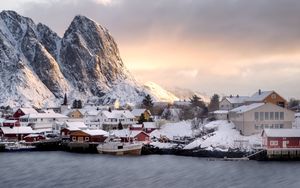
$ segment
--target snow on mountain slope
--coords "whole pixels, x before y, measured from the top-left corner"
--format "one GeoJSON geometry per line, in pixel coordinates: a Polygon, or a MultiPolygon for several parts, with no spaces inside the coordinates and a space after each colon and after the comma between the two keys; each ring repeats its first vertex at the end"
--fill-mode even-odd
{"type": "Polygon", "coordinates": [[[164,89],[160,86],[157,84],[153,82],[147,82],[144,84],[145,92],[152,96],[154,101],[166,102],[170,102],[171,103],[175,101],[179,100],[174,94],[164,89]]]}
{"type": "Polygon", "coordinates": [[[174,88],[168,88],[168,91],[172,93],[181,100],[188,100],[194,95],[196,95],[200,97],[205,103],[209,103],[210,101],[210,96],[209,96],[204,93],[199,92],[190,90],[191,89],[187,89],[176,87],[174,88]]]}
{"type": "Polygon", "coordinates": [[[132,103],[136,103],[141,101],[145,95],[144,90],[135,80],[123,64],[117,45],[112,37],[107,30],[89,18],[82,16],[76,16],[62,38],[48,27],[42,24],[37,25],[29,18],[23,17],[13,11],[2,11],[0,14],[0,77],[1,75],[0,86],[4,88],[0,94],[0,105],[17,105],[32,104],[40,107],[46,104],[57,103],[61,100],[65,93],[69,94],[69,99],[77,98],[86,101],[93,101],[101,104],[106,103],[110,103],[117,99],[123,104],[127,102],[132,103]]]}

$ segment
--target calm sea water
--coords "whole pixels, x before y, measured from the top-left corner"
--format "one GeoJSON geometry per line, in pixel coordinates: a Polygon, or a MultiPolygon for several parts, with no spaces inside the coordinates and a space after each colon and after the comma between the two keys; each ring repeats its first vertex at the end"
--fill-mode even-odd
{"type": "Polygon", "coordinates": [[[22,152],[18,153],[0,153],[0,188],[23,187],[34,188],[79,187],[101,187],[150,188],[176,187],[177,188],[202,188],[200,187],[219,188],[236,187],[265,188],[269,187],[274,188],[293,187],[300,188],[300,162],[272,162],[240,161],[236,162],[219,160],[213,161],[203,158],[186,157],[166,155],[154,155],[135,157],[119,157],[95,154],[78,154],[62,152],[22,152]]]}

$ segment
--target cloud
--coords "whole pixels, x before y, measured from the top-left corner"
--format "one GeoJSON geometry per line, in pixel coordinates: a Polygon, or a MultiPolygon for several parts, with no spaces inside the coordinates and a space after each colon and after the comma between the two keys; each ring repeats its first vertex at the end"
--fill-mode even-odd
{"type": "Polygon", "coordinates": [[[295,83],[300,83],[299,71],[300,67],[300,29],[298,20],[300,16],[300,1],[296,0],[201,0],[157,0],[153,1],[141,0],[67,0],[61,1],[53,0],[40,2],[32,0],[23,1],[19,0],[11,0],[20,5],[15,9],[24,15],[32,18],[37,22],[43,22],[62,35],[75,15],[80,14],[88,16],[102,25],[107,27],[118,43],[123,60],[138,79],[145,81],[154,81],[166,86],[181,86],[209,92],[250,94],[260,88],[268,88],[282,91],[283,95],[292,96],[299,95],[300,91],[295,83]],[[178,79],[180,75],[183,79],[178,79]]]}

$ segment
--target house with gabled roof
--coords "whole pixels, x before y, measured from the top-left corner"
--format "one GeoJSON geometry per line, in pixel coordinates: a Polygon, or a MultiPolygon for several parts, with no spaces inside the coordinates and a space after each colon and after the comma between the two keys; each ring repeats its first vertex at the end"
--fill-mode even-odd
{"type": "Polygon", "coordinates": [[[229,111],[229,118],[234,124],[237,130],[243,135],[249,135],[261,133],[262,130],[266,128],[276,129],[291,128],[295,118],[294,116],[294,112],[285,108],[279,106],[271,103],[251,103],[253,104],[244,105],[229,111]]]}
{"type": "Polygon", "coordinates": [[[271,103],[279,106],[285,108],[287,107],[287,100],[274,91],[263,91],[259,89],[258,92],[255,93],[245,101],[247,104],[256,103],[271,103]]]}
{"type": "Polygon", "coordinates": [[[232,109],[235,108],[236,108],[245,104],[245,101],[250,97],[246,96],[242,96],[236,95],[238,96],[234,96],[230,95],[232,96],[225,97],[220,101],[219,106],[219,110],[227,110],[227,111],[232,109]]]}
{"type": "Polygon", "coordinates": [[[102,129],[106,130],[117,129],[120,125],[124,128],[128,128],[130,126],[134,124],[136,124],[135,117],[129,110],[105,110],[101,111],[98,117],[99,120],[102,126],[102,129]]]}

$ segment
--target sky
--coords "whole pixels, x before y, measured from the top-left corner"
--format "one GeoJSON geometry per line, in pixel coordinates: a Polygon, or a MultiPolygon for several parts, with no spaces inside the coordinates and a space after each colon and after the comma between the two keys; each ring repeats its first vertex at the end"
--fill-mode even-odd
{"type": "Polygon", "coordinates": [[[41,22],[45,24],[62,36],[75,15],[80,14],[89,17],[108,29],[118,44],[121,56],[125,64],[138,81],[143,82],[152,81],[166,88],[180,87],[204,92],[210,95],[214,93],[229,95],[251,95],[259,89],[266,90],[274,90],[288,99],[292,97],[300,99],[300,1],[296,0],[166,0],[56,0],[0,0],[0,9],[14,10],[22,15],[32,18],[36,23],[41,22]]]}

